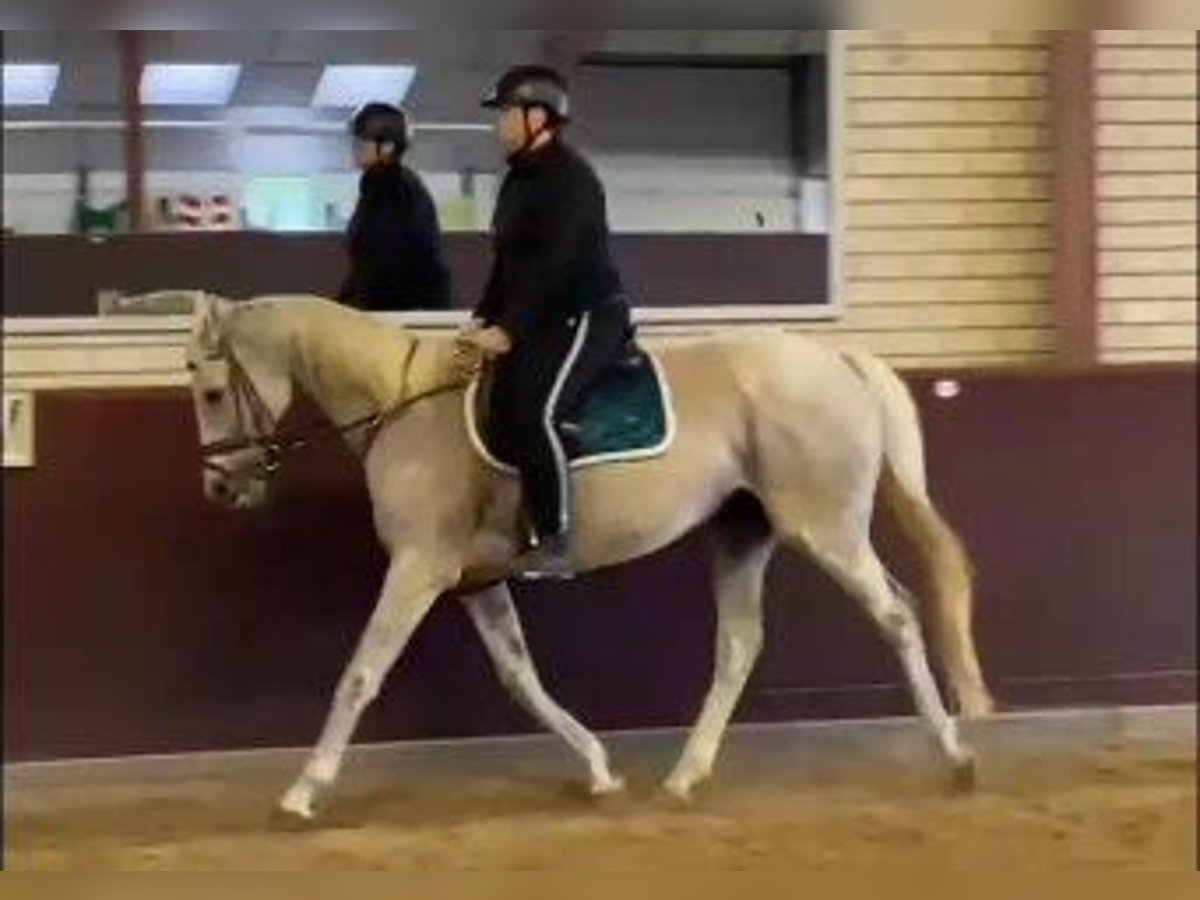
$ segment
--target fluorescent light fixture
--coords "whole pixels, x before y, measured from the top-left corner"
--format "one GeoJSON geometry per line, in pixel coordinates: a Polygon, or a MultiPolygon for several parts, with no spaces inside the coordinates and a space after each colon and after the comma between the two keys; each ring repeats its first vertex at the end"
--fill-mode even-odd
{"type": "Polygon", "coordinates": [[[149,105],[190,106],[224,106],[229,103],[240,79],[242,66],[235,64],[148,64],[143,70],[140,88],[141,103],[149,105]]]}
{"type": "Polygon", "coordinates": [[[61,67],[56,64],[22,64],[3,64],[3,103],[4,107],[17,106],[46,106],[51,103],[60,77],[61,67]]]}
{"type": "Polygon", "coordinates": [[[409,93],[417,73],[416,66],[356,65],[332,65],[325,68],[313,98],[313,105],[317,107],[351,109],[372,101],[402,103],[409,93]]]}

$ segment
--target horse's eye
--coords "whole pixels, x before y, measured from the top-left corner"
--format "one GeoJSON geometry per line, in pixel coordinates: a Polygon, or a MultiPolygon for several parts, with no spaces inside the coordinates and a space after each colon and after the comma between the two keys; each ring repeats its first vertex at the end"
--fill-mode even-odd
{"type": "Polygon", "coordinates": [[[203,397],[204,401],[209,405],[217,406],[224,400],[224,391],[217,389],[212,389],[204,392],[203,397]]]}

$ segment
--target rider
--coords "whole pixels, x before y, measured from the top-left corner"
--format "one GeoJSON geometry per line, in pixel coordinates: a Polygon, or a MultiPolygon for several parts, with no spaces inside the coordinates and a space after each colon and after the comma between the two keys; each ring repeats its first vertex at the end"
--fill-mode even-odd
{"type": "Polygon", "coordinates": [[[352,268],[337,298],[345,304],[373,311],[397,311],[413,309],[444,309],[450,306],[450,276],[442,257],[441,234],[435,204],[421,179],[401,161],[410,144],[411,130],[407,115],[401,108],[383,103],[368,103],[354,116],[350,128],[354,141],[355,161],[361,173],[359,201],[348,229],[346,242],[352,268]]]}
{"type": "Polygon", "coordinates": [[[495,257],[491,276],[472,325],[459,339],[495,363],[491,405],[493,432],[501,436],[519,470],[535,536],[534,547],[517,562],[520,572],[528,578],[570,578],[574,574],[569,553],[570,503],[568,462],[555,426],[599,376],[627,351],[634,334],[621,280],[610,251],[605,192],[592,167],[561,135],[571,117],[567,82],[557,71],[541,65],[512,68],[493,86],[482,106],[499,111],[497,134],[508,155],[509,171],[501,190],[493,224],[495,257]]]}

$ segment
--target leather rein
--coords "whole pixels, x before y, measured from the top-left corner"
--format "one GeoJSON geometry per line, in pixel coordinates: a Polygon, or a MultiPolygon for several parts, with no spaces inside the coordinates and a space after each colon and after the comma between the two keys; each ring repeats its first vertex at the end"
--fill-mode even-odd
{"type": "MultiPolygon", "coordinates": [[[[460,386],[444,386],[401,399],[394,406],[343,424],[328,424],[289,435],[279,435],[279,422],[231,348],[223,342],[218,352],[209,357],[209,361],[225,362],[229,368],[229,387],[235,407],[238,435],[201,446],[204,469],[231,480],[240,479],[269,480],[279,473],[285,457],[319,442],[365,430],[369,433],[364,457],[384,424],[417,403],[436,396],[461,390],[460,386]],[[240,467],[235,471],[217,458],[252,450],[261,451],[262,455],[252,466],[240,467]]],[[[402,383],[406,389],[420,342],[414,339],[407,353],[403,368],[402,383]]]]}

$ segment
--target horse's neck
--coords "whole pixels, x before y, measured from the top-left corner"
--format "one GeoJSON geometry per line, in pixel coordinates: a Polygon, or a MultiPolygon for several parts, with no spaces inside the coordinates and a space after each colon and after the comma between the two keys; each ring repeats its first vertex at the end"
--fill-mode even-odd
{"type": "Polygon", "coordinates": [[[403,329],[379,323],[362,314],[329,304],[315,303],[298,306],[283,330],[292,349],[291,369],[293,378],[318,405],[332,422],[339,425],[374,415],[387,413],[409,400],[446,387],[453,379],[447,341],[427,338],[419,341],[403,329]]]}

